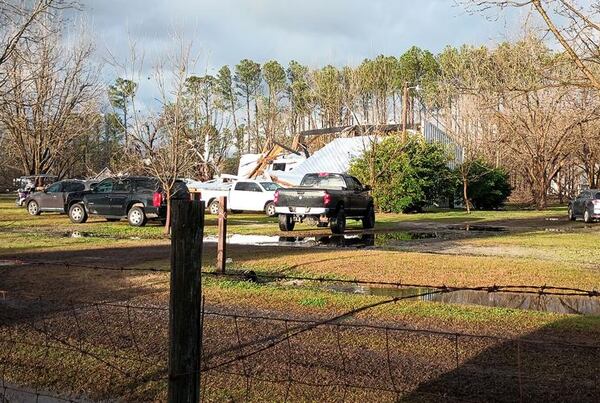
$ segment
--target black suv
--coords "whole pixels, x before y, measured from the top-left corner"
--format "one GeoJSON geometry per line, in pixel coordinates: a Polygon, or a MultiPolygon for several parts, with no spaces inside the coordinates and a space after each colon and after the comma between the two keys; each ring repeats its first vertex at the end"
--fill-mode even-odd
{"type": "Polygon", "coordinates": [[[595,219],[600,219],[600,189],[591,189],[582,191],[574,200],[569,203],[568,215],[569,219],[573,221],[580,217],[587,223],[591,223],[595,219]]]}
{"type": "MultiPolygon", "coordinates": [[[[108,178],[93,186],[91,190],[84,195],[81,202],[73,204],[69,210],[69,217],[73,223],[82,223],[86,221],[89,215],[97,215],[105,217],[109,221],[117,221],[123,218],[127,218],[130,225],[139,227],[145,225],[149,219],[154,220],[159,220],[164,223],[166,219],[166,197],[158,179],[150,177],[125,177],[121,178],[108,178]]],[[[172,198],[189,198],[189,193],[184,181],[175,181],[172,198]]]]}
{"type": "Polygon", "coordinates": [[[81,194],[90,188],[93,182],[85,182],[81,180],[70,179],[72,180],[64,180],[56,182],[46,187],[43,191],[31,193],[25,200],[24,203],[30,215],[38,215],[42,212],[54,212],[67,213],[70,206],[73,200],[77,200],[77,194],[81,201],[81,194]]]}

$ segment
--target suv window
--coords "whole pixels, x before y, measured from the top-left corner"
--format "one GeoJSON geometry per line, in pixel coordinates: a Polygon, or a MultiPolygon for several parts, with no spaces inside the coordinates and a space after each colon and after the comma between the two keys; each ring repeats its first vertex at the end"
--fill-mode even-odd
{"type": "Polygon", "coordinates": [[[99,193],[108,193],[112,192],[113,188],[113,180],[111,179],[106,179],[98,184],[95,190],[99,193]]]}
{"type": "Polygon", "coordinates": [[[113,192],[124,193],[128,193],[131,189],[131,184],[130,180],[126,179],[122,179],[115,181],[113,185],[113,192]]]}
{"type": "Polygon", "coordinates": [[[238,182],[235,187],[235,190],[241,191],[245,191],[262,192],[261,188],[255,183],[251,182],[238,182]]]}
{"type": "Polygon", "coordinates": [[[136,191],[141,192],[153,192],[157,191],[158,187],[158,185],[157,181],[150,179],[139,179],[135,181],[136,187],[136,191]]]}
{"type": "Polygon", "coordinates": [[[46,190],[49,193],[54,193],[61,192],[62,184],[62,182],[56,182],[48,187],[46,190]]]}
{"type": "Polygon", "coordinates": [[[67,192],[72,192],[83,191],[85,187],[85,185],[83,183],[79,182],[66,182],[65,185],[64,191],[67,192]]]}

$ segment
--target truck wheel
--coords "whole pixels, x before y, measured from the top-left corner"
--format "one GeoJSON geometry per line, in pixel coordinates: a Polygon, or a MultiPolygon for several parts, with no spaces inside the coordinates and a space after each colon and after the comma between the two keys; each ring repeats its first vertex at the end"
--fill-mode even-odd
{"type": "Polygon", "coordinates": [[[34,200],[33,200],[28,203],[27,208],[29,214],[35,216],[40,215],[41,211],[40,212],[39,204],[34,200]]]}
{"type": "Polygon", "coordinates": [[[276,215],[275,208],[275,204],[272,202],[270,202],[266,204],[265,208],[265,212],[268,217],[273,217],[276,215]]]}
{"type": "Polygon", "coordinates": [[[346,224],[346,219],[345,212],[343,208],[340,208],[337,213],[335,217],[331,219],[331,225],[330,223],[331,232],[334,234],[342,234],[345,232],[346,224]]]}
{"type": "Polygon", "coordinates": [[[128,215],[128,221],[131,226],[140,227],[144,226],[147,222],[147,218],[142,208],[138,206],[134,206],[129,210],[128,215]]]}
{"type": "Polygon", "coordinates": [[[568,212],[568,217],[570,221],[575,221],[576,219],[575,215],[574,215],[572,207],[569,207],[568,212]]]}
{"type": "Polygon", "coordinates": [[[279,214],[279,227],[281,231],[287,231],[285,232],[293,231],[295,224],[294,220],[292,215],[283,214],[279,214]]]}
{"type": "Polygon", "coordinates": [[[219,212],[219,201],[217,200],[213,200],[209,205],[208,209],[209,209],[210,214],[215,215],[217,215],[219,212]]]}
{"type": "Polygon", "coordinates": [[[592,223],[593,220],[591,215],[589,209],[586,209],[585,213],[584,211],[584,222],[587,223],[592,223]]]}
{"type": "Polygon", "coordinates": [[[88,216],[82,203],[75,203],[70,207],[69,212],[69,217],[71,221],[71,222],[79,224],[80,223],[85,223],[87,220],[88,216]]]}
{"type": "Polygon", "coordinates": [[[366,229],[370,229],[374,228],[375,224],[375,211],[373,206],[371,204],[367,210],[366,214],[362,219],[363,228],[366,229]]]}

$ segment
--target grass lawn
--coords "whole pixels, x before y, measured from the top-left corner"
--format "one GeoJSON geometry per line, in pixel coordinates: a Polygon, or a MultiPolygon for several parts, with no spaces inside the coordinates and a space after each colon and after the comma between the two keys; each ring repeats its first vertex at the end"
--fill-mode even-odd
{"type": "MultiPolygon", "coordinates": [[[[600,225],[592,226],[566,221],[564,208],[557,207],[544,211],[508,209],[504,211],[474,212],[468,215],[463,211],[437,211],[419,214],[378,214],[376,230],[390,233],[418,228],[443,228],[447,225],[480,224],[507,227],[508,231],[449,239],[407,240],[397,250],[344,248],[340,249],[244,246],[231,244],[228,249],[232,269],[307,276],[458,286],[487,286],[495,284],[510,284],[547,285],[596,289],[600,288],[600,248],[600,225]]],[[[141,228],[130,227],[126,222],[110,223],[95,217],[85,224],[72,224],[65,215],[49,213],[36,217],[30,216],[25,209],[14,207],[12,196],[5,195],[0,198],[0,256],[24,255],[35,258],[50,254],[55,258],[64,251],[64,259],[73,259],[70,254],[85,250],[100,252],[122,250],[132,259],[127,264],[138,266],[160,266],[168,270],[168,240],[161,226],[151,225],[141,228]],[[162,258],[149,258],[146,251],[163,248],[162,258]],[[73,230],[89,236],[72,237],[73,230]]],[[[228,228],[230,234],[281,235],[274,219],[258,214],[229,215],[228,228]]],[[[227,295],[227,302],[238,306],[242,295],[250,293],[255,300],[251,304],[276,305],[277,298],[267,297],[270,287],[251,288],[233,287],[224,292],[223,283],[206,281],[206,292],[219,291],[214,295],[227,295]]],[[[478,311],[476,316],[461,314],[455,308],[444,307],[440,312],[424,307],[435,305],[417,303],[414,308],[444,319],[453,316],[458,320],[489,315],[490,322],[504,313],[502,309],[466,307],[467,311],[478,311]]],[[[310,310],[325,310],[335,301],[346,299],[352,302],[376,297],[331,294],[315,291],[319,296],[308,296],[295,307],[310,310]]],[[[301,225],[293,232],[295,236],[326,235],[329,231],[301,225]]],[[[215,244],[205,244],[204,267],[209,270],[215,260],[215,244]]],[[[207,214],[205,235],[216,234],[216,218],[207,214]]],[[[537,318],[540,314],[520,310],[516,324],[526,316],[537,318]]],[[[102,260],[103,265],[122,264],[122,260],[108,258],[102,260]]],[[[281,293],[280,286],[272,292],[281,293]]],[[[351,228],[359,229],[355,223],[351,228]]]]}
{"type": "MultiPolygon", "coordinates": [[[[48,305],[42,323],[54,330],[58,347],[71,342],[139,377],[163,377],[166,366],[169,273],[123,272],[67,268],[52,261],[118,266],[169,269],[169,239],[160,225],[152,224],[142,228],[130,227],[125,221],[113,223],[94,217],[85,224],[72,224],[65,215],[47,213],[35,218],[13,204],[13,196],[0,196],[0,259],[18,258],[48,261],[48,266],[0,267],[0,291],[7,291],[9,299],[17,301],[8,311],[18,323],[10,332],[19,332],[19,347],[0,344],[0,359],[13,364],[36,363],[31,369],[9,368],[4,377],[11,383],[46,389],[68,390],[100,400],[122,395],[131,400],[162,399],[165,395],[165,380],[140,385],[112,374],[95,358],[74,353],[51,356],[57,351],[25,344],[40,342],[40,334],[18,318],[35,313],[27,300],[59,300],[48,305]],[[90,301],[123,301],[162,308],[147,315],[109,309],[104,313],[83,309],[72,313],[52,305],[66,304],[71,299],[90,301]],[[40,368],[52,376],[40,376],[40,368]],[[109,326],[102,323],[106,318],[112,318],[109,326]],[[133,329],[131,321],[143,327],[133,329]],[[140,357],[151,362],[138,363],[140,357]]],[[[476,286],[528,284],[600,289],[600,225],[567,222],[564,207],[540,211],[510,209],[490,212],[436,211],[420,214],[378,214],[374,248],[352,248],[228,245],[229,270],[308,276],[456,286],[476,286]],[[500,232],[469,232],[447,228],[469,224],[504,227],[500,232]],[[444,235],[412,240],[413,231],[444,235]]],[[[568,315],[533,311],[408,300],[375,307],[352,317],[354,321],[436,331],[447,331],[525,340],[530,339],[595,344],[600,337],[600,317],[568,315]]],[[[282,281],[260,284],[205,275],[203,279],[203,292],[208,310],[230,313],[322,320],[365,305],[384,301],[390,297],[334,292],[313,281],[295,285],[282,281]]],[[[367,349],[378,364],[391,358],[384,353],[388,336],[377,331],[353,333],[347,330],[344,347],[360,358],[367,349]]],[[[229,215],[228,234],[290,236],[279,232],[276,220],[260,214],[229,215]]],[[[208,395],[217,400],[244,400],[244,377],[233,383],[232,374],[214,374],[208,385],[208,395]]],[[[236,345],[237,322],[212,317],[207,323],[207,338],[217,340],[207,348],[218,350],[222,343],[236,345]]],[[[294,340],[294,348],[319,358],[334,342],[332,329],[326,329],[294,340]]],[[[441,345],[439,340],[408,340],[398,334],[396,347],[420,362],[427,362],[441,345]]],[[[484,345],[461,347],[461,360],[488,359],[489,350],[499,355],[489,362],[506,358],[502,340],[491,350],[484,345]]],[[[240,320],[241,334],[251,339],[276,330],[276,324],[240,320]]],[[[203,270],[214,270],[216,244],[204,243],[203,270]]],[[[293,233],[293,237],[328,236],[330,231],[299,225],[293,233]]],[[[256,368],[269,368],[279,376],[288,369],[285,362],[262,364],[257,356],[256,368]]],[[[553,362],[544,362],[540,380],[556,376],[553,362]]],[[[216,235],[216,218],[206,215],[205,235],[216,235]]],[[[539,351],[539,355],[555,354],[562,360],[575,359],[568,353],[552,349],[539,351]]],[[[584,379],[594,362],[579,358],[584,379]]],[[[359,234],[359,226],[351,222],[349,233],[359,234]]],[[[313,364],[307,364],[305,378],[314,373],[313,364]]],[[[535,356],[529,356],[533,366],[542,362],[535,356]]],[[[405,357],[398,357],[397,365],[404,365],[405,357]]],[[[263,400],[274,401],[269,391],[263,400]]],[[[486,362],[485,371],[495,367],[486,362]]]]}

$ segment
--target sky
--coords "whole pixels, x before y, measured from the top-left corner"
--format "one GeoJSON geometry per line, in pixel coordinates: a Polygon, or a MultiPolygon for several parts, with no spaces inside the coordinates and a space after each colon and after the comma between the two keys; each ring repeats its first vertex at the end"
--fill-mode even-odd
{"type": "MultiPolygon", "coordinates": [[[[232,66],[246,57],[261,63],[274,58],[285,66],[292,59],[315,68],[329,64],[339,65],[356,65],[364,59],[382,54],[398,56],[414,45],[437,53],[447,45],[476,44],[491,44],[505,39],[519,17],[486,18],[481,15],[471,15],[453,0],[227,0],[82,0],[83,14],[88,33],[94,39],[99,57],[124,63],[130,53],[130,44],[135,43],[137,53],[143,54],[147,70],[160,57],[173,50],[175,33],[193,43],[193,52],[197,57],[195,74],[214,74],[224,63],[232,66]]],[[[118,72],[105,69],[105,76],[117,76],[118,72]]]]}

